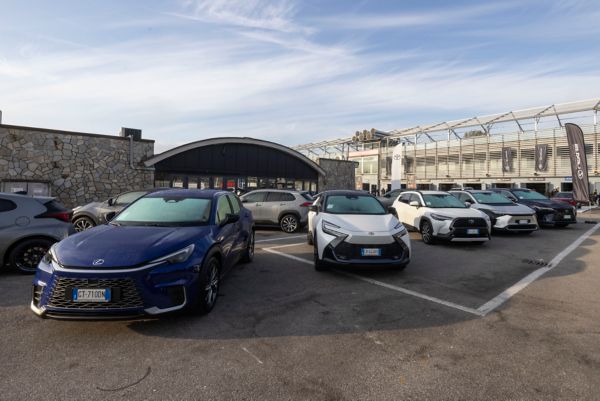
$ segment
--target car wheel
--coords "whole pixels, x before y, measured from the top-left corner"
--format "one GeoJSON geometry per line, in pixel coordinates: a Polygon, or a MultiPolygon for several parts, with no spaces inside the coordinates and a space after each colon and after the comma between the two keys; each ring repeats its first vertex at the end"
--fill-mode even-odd
{"type": "Polygon", "coordinates": [[[54,242],[48,239],[29,239],[17,244],[10,252],[8,256],[8,263],[20,272],[24,274],[30,274],[35,272],[39,263],[54,242]]]}
{"type": "Polygon", "coordinates": [[[220,279],[219,275],[220,273],[220,265],[219,261],[216,257],[212,256],[206,262],[201,274],[199,298],[197,308],[197,312],[201,314],[206,314],[210,312],[216,303],[219,289],[220,279]]]}
{"type": "Polygon", "coordinates": [[[285,215],[281,218],[280,223],[281,230],[287,233],[292,233],[296,231],[299,227],[299,223],[298,218],[294,215],[290,214],[286,214],[288,215],[285,215]]]}
{"type": "Polygon", "coordinates": [[[255,248],[255,231],[251,230],[247,245],[241,260],[244,263],[248,263],[252,261],[254,256],[255,248]]]}
{"type": "Polygon", "coordinates": [[[96,224],[95,224],[93,220],[88,217],[78,217],[80,218],[76,218],[73,222],[73,225],[75,229],[76,232],[81,232],[89,229],[95,227],[96,224]]]}
{"type": "Polygon", "coordinates": [[[315,237],[313,241],[314,245],[314,267],[316,271],[322,271],[327,270],[326,266],[324,261],[320,260],[318,254],[318,250],[317,241],[315,237]]]}
{"type": "Polygon", "coordinates": [[[312,232],[308,231],[307,236],[307,244],[309,245],[313,245],[314,241],[313,240],[313,236],[312,232]]]}
{"type": "Polygon", "coordinates": [[[424,220],[421,224],[421,225],[420,229],[423,241],[426,244],[431,245],[435,243],[435,240],[433,234],[433,228],[430,222],[426,220],[424,220]]]}

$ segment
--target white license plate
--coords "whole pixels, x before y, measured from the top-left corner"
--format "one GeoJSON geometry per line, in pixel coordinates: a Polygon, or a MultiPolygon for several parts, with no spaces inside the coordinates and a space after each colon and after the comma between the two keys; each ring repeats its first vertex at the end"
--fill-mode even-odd
{"type": "Polygon", "coordinates": [[[72,297],[74,302],[109,302],[111,297],[111,293],[110,289],[90,289],[74,288],[73,290],[72,297]]]}
{"type": "Polygon", "coordinates": [[[571,216],[569,215],[565,215],[564,214],[563,219],[568,220],[572,219],[571,218],[571,216]]]}
{"type": "Polygon", "coordinates": [[[478,235],[479,233],[479,229],[467,229],[467,234],[470,235],[478,235]]]}
{"type": "Polygon", "coordinates": [[[529,220],[518,220],[517,223],[520,224],[528,224],[529,222],[529,220]]]}
{"type": "Polygon", "coordinates": [[[361,251],[361,256],[381,256],[381,249],[377,248],[362,248],[361,251]]]}

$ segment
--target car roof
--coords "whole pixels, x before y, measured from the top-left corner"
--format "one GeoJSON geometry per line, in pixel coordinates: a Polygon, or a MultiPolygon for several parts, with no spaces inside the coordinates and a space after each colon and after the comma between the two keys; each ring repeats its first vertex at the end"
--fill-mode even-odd
{"type": "Polygon", "coordinates": [[[445,191],[426,190],[409,190],[405,192],[414,192],[419,193],[423,195],[444,195],[449,193],[445,191]]]}
{"type": "Polygon", "coordinates": [[[0,192],[0,196],[13,200],[17,201],[22,200],[36,200],[42,203],[46,203],[48,202],[56,199],[55,197],[39,196],[32,196],[21,194],[12,193],[6,192],[0,192]]]}
{"type": "Polygon", "coordinates": [[[252,190],[243,195],[246,195],[255,192],[277,192],[288,193],[292,192],[296,193],[307,192],[309,191],[300,191],[293,189],[276,189],[260,188],[262,189],[258,189],[252,190]]]}
{"type": "Polygon", "coordinates": [[[166,190],[162,190],[156,191],[150,193],[145,197],[161,197],[166,196],[185,197],[190,198],[211,199],[217,196],[227,194],[231,195],[232,193],[228,191],[211,189],[170,189],[166,190]]]}
{"type": "Polygon", "coordinates": [[[329,196],[335,195],[339,196],[343,196],[347,195],[356,196],[356,195],[365,196],[365,195],[372,196],[369,192],[365,191],[357,190],[327,190],[329,191],[324,191],[320,193],[320,195],[329,196]]]}

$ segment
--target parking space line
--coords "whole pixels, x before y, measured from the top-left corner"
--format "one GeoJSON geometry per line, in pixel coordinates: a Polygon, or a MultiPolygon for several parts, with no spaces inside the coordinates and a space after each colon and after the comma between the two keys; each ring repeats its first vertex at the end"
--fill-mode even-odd
{"type": "MultiPolygon", "coordinates": [[[[433,297],[400,287],[351,273],[345,272],[335,269],[335,272],[349,277],[385,288],[432,302],[465,312],[479,316],[483,316],[482,313],[475,309],[467,307],[448,301],[433,297]]],[[[273,248],[281,248],[289,246],[304,244],[303,242],[298,244],[292,244],[267,248],[263,248],[264,251],[313,266],[313,261],[309,260],[282,252],[273,248]]]]}
{"type": "Polygon", "coordinates": [[[549,263],[547,267],[543,267],[531,273],[512,286],[505,290],[497,296],[476,309],[484,316],[486,315],[501,305],[543,275],[553,269],[567,256],[577,248],[596,231],[600,228],[600,223],[597,223],[596,225],[583,234],[566,248],[554,257],[549,263]]]}
{"type": "Polygon", "coordinates": [[[277,241],[288,239],[302,238],[307,236],[305,235],[296,235],[294,236],[280,237],[276,238],[268,239],[255,240],[255,243],[260,243],[264,242],[277,241]]]}

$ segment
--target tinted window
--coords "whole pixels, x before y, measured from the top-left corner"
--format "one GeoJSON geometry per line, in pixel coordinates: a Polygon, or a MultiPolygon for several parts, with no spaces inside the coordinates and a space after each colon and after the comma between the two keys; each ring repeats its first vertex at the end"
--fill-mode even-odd
{"type": "Polygon", "coordinates": [[[117,197],[115,204],[122,205],[126,205],[132,202],[145,195],[148,192],[142,191],[138,191],[136,192],[131,192],[123,194],[117,197]]]}
{"type": "Polygon", "coordinates": [[[0,212],[4,212],[16,209],[16,207],[17,207],[15,203],[9,200],[4,199],[0,199],[0,212]]]}
{"type": "Polygon", "coordinates": [[[232,195],[228,195],[228,197],[230,201],[233,212],[233,214],[239,214],[239,213],[241,209],[239,201],[237,197],[232,195]]]}
{"type": "Polygon", "coordinates": [[[265,199],[267,193],[265,192],[253,192],[255,193],[250,193],[244,196],[243,199],[244,201],[252,203],[257,202],[263,202],[265,199]]]}
{"type": "Polygon", "coordinates": [[[400,194],[399,201],[407,204],[411,201],[410,200],[411,194],[407,193],[405,193],[401,195],[400,194]]]}
{"type": "MultiPolygon", "coordinates": [[[[170,197],[157,197],[143,198],[132,204],[117,216],[113,221],[122,225],[137,225],[170,226],[197,225],[207,224],[210,219],[211,199],[176,197],[170,197]]],[[[229,208],[228,202],[226,203],[229,208]]]]}
{"type": "Polygon", "coordinates": [[[303,198],[309,201],[312,201],[313,199],[313,197],[307,192],[302,192],[301,195],[303,198]]]}
{"type": "Polygon", "coordinates": [[[409,195],[409,203],[415,201],[422,205],[421,199],[420,198],[418,194],[414,194],[414,193],[409,195]]]}
{"type": "Polygon", "coordinates": [[[283,193],[279,194],[281,195],[280,201],[286,202],[290,202],[295,201],[295,196],[290,193],[283,193]]]}
{"type": "Polygon", "coordinates": [[[373,197],[369,196],[351,195],[335,195],[327,197],[324,210],[326,213],[341,214],[360,214],[377,215],[386,214],[385,210],[379,201],[373,197]]]}
{"type": "Polygon", "coordinates": [[[283,196],[284,194],[283,193],[275,192],[268,192],[266,199],[266,202],[278,202],[283,200],[282,194],[283,196]]]}
{"type": "Polygon", "coordinates": [[[227,214],[231,214],[232,212],[231,208],[226,196],[221,196],[218,200],[217,204],[216,217],[216,223],[219,224],[224,221],[227,215],[227,214]]]}
{"type": "Polygon", "coordinates": [[[55,200],[51,200],[51,201],[45,203],[44,205],[46,208],[48,212],[63,212],[68,210],[61,204],[55,200]]]}

